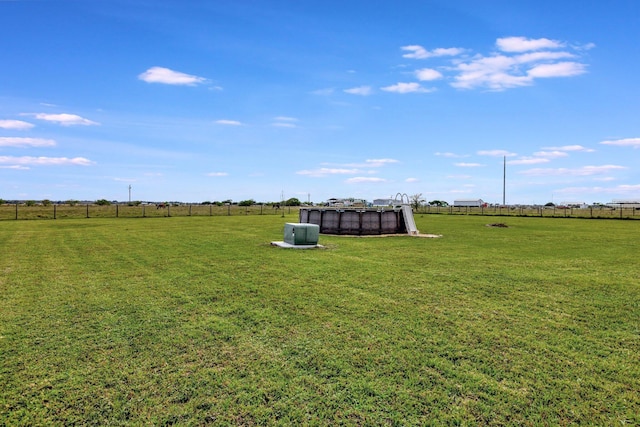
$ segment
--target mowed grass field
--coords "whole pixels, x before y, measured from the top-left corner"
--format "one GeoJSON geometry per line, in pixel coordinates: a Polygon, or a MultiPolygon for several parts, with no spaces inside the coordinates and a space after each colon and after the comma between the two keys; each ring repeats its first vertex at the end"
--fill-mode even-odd
{"type": "Polygon", "coordinates": [[[438,239],[406,237],[363,238],[321,235],[325,249],[295,250],[272,247],[269,241],[282,240],[283,222],[296,222],[297,216],[264,216],[0,221],[0,425],[531,425],[640,425],[640,225],[637,221],[530,218],[501,218],[509,228],[486,227],[496,218],[471,216],[416,215],[420,232],[444,235],[438,239]]]}

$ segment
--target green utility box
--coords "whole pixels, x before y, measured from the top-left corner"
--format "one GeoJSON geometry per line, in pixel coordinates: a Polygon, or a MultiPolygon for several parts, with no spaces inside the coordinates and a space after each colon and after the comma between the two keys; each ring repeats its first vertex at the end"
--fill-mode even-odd
{"type": "Polygon", "coordinates": [[[303,223],[285,223],[284,234],[284,242],[293,245],[315,245],[318,243],[319,235],[319,226],[315,224],[303,223]]]}

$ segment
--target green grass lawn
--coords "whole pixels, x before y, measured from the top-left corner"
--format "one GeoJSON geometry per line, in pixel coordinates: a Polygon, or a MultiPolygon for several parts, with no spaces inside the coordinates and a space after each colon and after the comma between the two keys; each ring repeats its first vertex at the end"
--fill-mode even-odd
{"type": "Polygon", "coordinates": [[[282,239],[283,222],[296,222],[297,216],[262,216],[0,221],[0,425],[143,425],[600,425],[638,425],[640,421],[640,223],[633,221],[502,217],[508,228],[486,227],[495,217],[418,215],[415,222],[423,233],[443,234],[441,239],[408,237],[363,238],[321,235],[320,242],[327,248],[305,251],[274,248],[268,242],[282,239]]]}

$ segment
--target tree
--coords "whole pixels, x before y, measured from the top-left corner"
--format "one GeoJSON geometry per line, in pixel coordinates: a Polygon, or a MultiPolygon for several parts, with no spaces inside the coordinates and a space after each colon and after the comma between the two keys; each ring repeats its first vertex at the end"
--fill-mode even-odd
{"type": "Polygon", "coordinates": [[[300,206],[301,204],[300,200],[299,199],[294,197],[295,198],[291,198],[286,201],[285,200],[285,205],[288,206],[300,206]]]}
{"type": "Polygon", "coordinates": [[[423,199],[422,198],[422,193],[418,193],[420,194],[415,194],[410,197],[411,205],[413,209],[417,211],[417,210],[425,200],[423,199]]]}
{"type": "Polygon", "coordinates": [[[239,202],[238,204],[239,206],[243,206],[247,207],[248,206],[252,206],[257,203],[254,201],[256,200],[250,199],[246,200],[244,200],[239,202]]]}
{"type": "Polygon", "coordinates": [[[111,202],[105,199],[100,199],[96,201],[95,204],[101,206],[106,206],[111,205],[111,202]]]}
{"type": "Polygon", "coordinates": [[[547,203],[543,206],[548,207],[554,207],[555,205],[554,203],[550,202],[547,203]]]}
{"type": "Polygon", "coordinates": [[[438,200],[434,200],[429,202],[429,205],[434,206],[443,207],[448,206],[448,203],[445,201],[438,200]]]}
{"type": "Polygon", "coordinates": [[[43,199],[45,200],[42,200],[41,204],[46,207],[46,206],[50,206],[52,202],[48,199],[43,199]]]}
{"type": "Polygon", "coordinates": [[[66,203],[70,206],[74,206],[78,204],[78,201],[77,200],[69,199],[71,200],[67,200],[66,203]]]}

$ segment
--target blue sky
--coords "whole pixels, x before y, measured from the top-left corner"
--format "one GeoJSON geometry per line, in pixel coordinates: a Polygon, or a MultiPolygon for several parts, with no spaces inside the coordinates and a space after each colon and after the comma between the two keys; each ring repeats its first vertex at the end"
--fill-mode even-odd
{"type": "Polygon", "coordinates": [[[635,0],[599,1],[570,0],[470,1],[442,0],[402,1],[309,1],[17,0],[0,2],[0,199],[128,200],[130,187],[132,200],[201,202],[227,199],[269,201],[293,197],[318,203],[332,197],[385,198],[399,193],[422,194],[425,200],[481,199],[494,204],[502,201],[503,159],[507,160],[506,201],[511,204],[593,202],[640,198],[640,76],[640,2],[635,0]]]}

